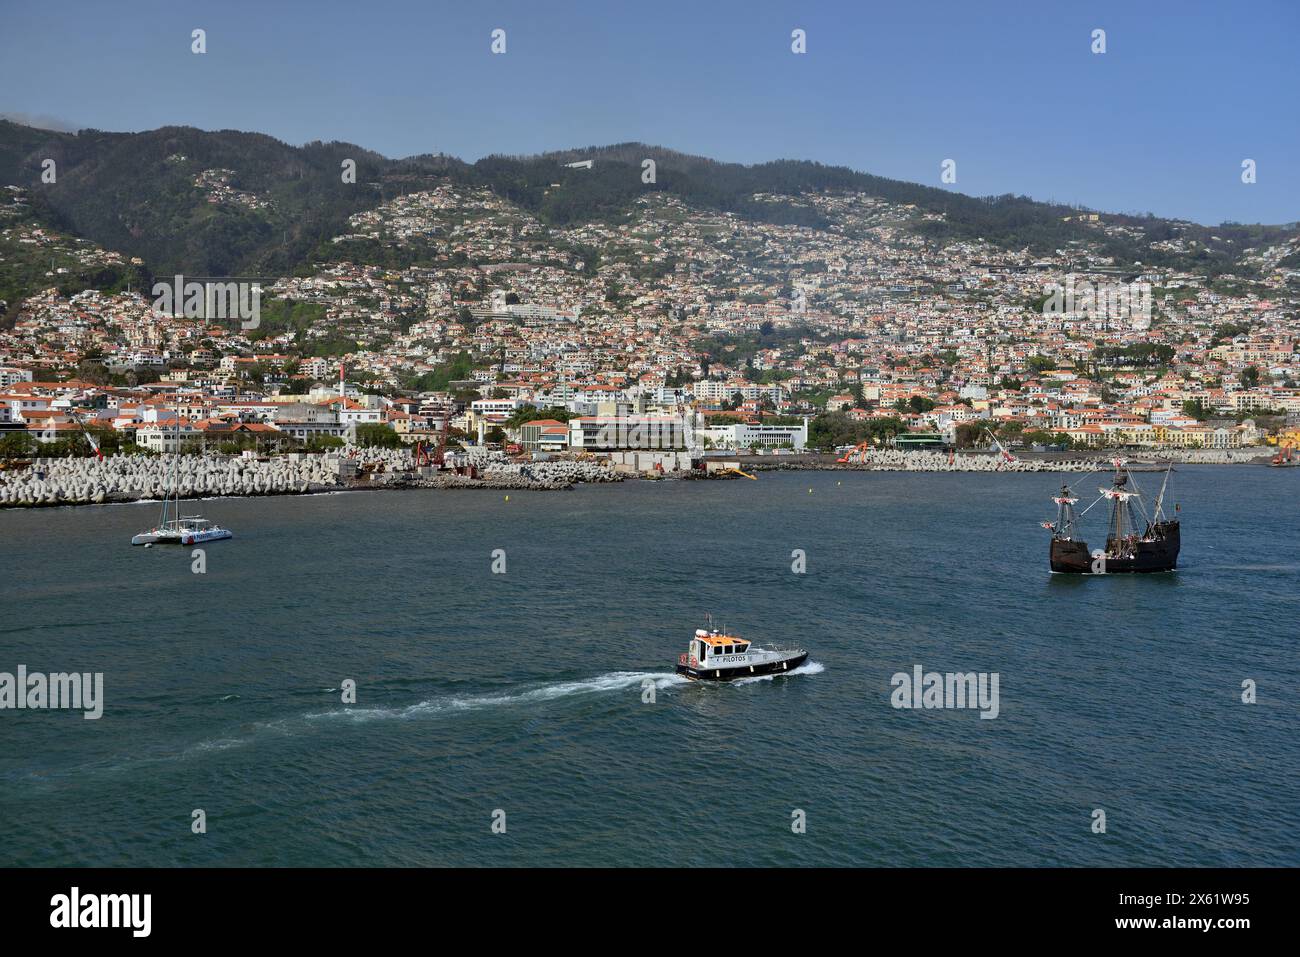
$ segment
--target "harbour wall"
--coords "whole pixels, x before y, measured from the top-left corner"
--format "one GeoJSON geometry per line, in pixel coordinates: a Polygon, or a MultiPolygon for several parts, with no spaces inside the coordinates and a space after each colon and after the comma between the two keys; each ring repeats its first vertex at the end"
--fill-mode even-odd
{"type": "Polygon", "coordinates": [[[351,449],[327,454],[292,453],[271,458],[216,455],[113,455],[101,460],[90,458],[34,459],[26,468],[0,470],[0,507],[16,508],[161,500],[174,488],[182,499],[216,497],[305,494],[356,489],[408,488],[565,489],[579,482],[617,481],[622,477],[598,463],[558,461],[519,465],[492,453],[463,457],[465,466],[473,466],[478,477],[439,471],[416,463],[410,450],[351,449]]]}
{"type": "MultiPolygon", "coordinates": [[[[862,462],[838,463],[833,455],[741,458],[741,468],[759,471],[816,470],[951,472],[1089,472],[1110,467],[1120,453],[1072,455],[1068,453],[1016,455],[1013,461],[1007,461],[997,454],[986,453],[950,455],[940,451],[902,450],[872,450],[862,462]]],[[[1135,470],[1163,468],[1166,463],[1230,465],[1264,461],[1268,454],[1258,450],[1184,450],[1125,456],[1135,470]]]]}
{"type": "MultiPolygon", "coordinates": [[[[307,494],[341,490],[419,488],[452,489],[559,490],[583,483],[621,481],[626,474],[610,465],[592,461],[553,460],[520,464],[497,452],[477,449],[456,455],[461,474],[417,464],[412,450],[347,448],[342,451],[322,454],[294,453],[268,458],[212,454],[146,456],[117,454],[101,460],[90,458],[35,459],[26,468],[0,470],[0,509],[161,500],[175,481],[181,498],[307,494]]],[[[1088,472],[1109,467],[1111,456],[1070,454],[1021,456],[1010,463],[992,454],[957,454],[950,459],[944,451],[873,450],[863,463],[839,464],[833,456],[739,457],[741,468],[748,471],[815,470],[953,472],[1088,472]]],[[[1268,452],[1256,450],[1189,450],[1157,454],[1148,459],[1157,466],[1169,461],[1179,464],[1244,464],[1265,460],[1268,452]]],[[[668,473],[675,477],[700,477],[698,473],[668,473]]]]}

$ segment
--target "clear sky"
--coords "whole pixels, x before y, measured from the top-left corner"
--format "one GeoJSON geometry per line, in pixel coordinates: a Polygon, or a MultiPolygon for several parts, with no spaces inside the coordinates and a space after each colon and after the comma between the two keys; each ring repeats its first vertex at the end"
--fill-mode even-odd
{"type": "Polygon", "coordinates": [[[939,186],[942,160],[956,160],[957,190],[976,195],[1012,192],[1121,212],[1151,212],[1201,221],[1292,222],[1300,217],[1300,0],[1078,2],[1074,0],[895,0],[808,0],[798,3],[763,0],[459,0],[260,0],[0,0],[0,112],[110,130],[141,130],[169,124],[261,131],[296,145],[313,139],[350,141],[392,157],[441,151],[472,160],[493,152],[523,153],[636,140],[731,161],[810,159],[939,186]],[[191,30],[206,29],[207,54],[191,54],[191,30]],[[807,54],[791,53],[791,30],[806,30],[807,54]],[[494,28],[506,30],[506,54],[489,52],[494,28]],[[1242,160],[1256,160],[1257,183],[1241,183],[1242,160]],[[1106,53],[1090,52],[1095,28],[1106,30],[1106,53]]]}

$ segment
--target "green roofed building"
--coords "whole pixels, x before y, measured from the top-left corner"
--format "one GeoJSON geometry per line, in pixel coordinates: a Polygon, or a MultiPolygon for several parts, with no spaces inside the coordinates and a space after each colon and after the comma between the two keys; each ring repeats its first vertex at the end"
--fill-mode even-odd
{"type": "Polygon", "coordinates": [[[929,449],[940,449],[944,447],[944,442],[942,436],[939,432],[915,432],[911,433],[899,433],[894,440],[895,447],[902,450],[929,449]]]}

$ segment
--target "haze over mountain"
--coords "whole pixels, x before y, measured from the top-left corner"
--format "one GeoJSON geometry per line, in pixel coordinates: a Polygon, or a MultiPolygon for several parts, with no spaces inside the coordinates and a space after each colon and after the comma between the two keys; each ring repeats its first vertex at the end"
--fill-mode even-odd
{"type": "Polygon", "coordinates": [[[472,164],[435,153],[392,160],[353,144],[312,142],[297,148],[260,133],[169,127],[134,134],[84,130],[74,134],[0,121],[0,184],[24,188],[31,218],[56,230],[144,260],[143,275],[281,275],[301,271],[328,255],[328,242],[342,231],[349,217],[398,196],[450,183],[485,187],[551,225],[622,221],[638,198],[652,191],[670,194],[693,208],[733,213],[751,220],[826,229],[830,224],[800,196],[827,191],[855,191],[919,210],[913,229],[934,240],[984,240],[1005,247],[1045,253],[1084,242],[1124,266],[1155,265],[1189,268],[1210,275],[1251,273],[1240,257],[1247,248],[1284,241],[1298,234],[1296,224],[1210,227],[1150,216],[1102,214],[1103,222],[1128,228],[1102,231],[1080,218],[1080,209],[1011,195],[982,198],[802,160],[785,160],[745,166],[636,143],[589,147],[536,156],[490,156],[472,164]],[[1193,253],[1152,248],[1175,237],[1195,241],[1193,253]],[[348,158],[356,162],[356,183],[344,183],[340,168],[348,158]],[[55,161],[56,182],[42,182],[43,161],[55,161]],[[643,182],[643,160],[655,161],[655,182],[643,182]],[[565,163],[593,159],[591,168],[568,168],[565,163]]]}

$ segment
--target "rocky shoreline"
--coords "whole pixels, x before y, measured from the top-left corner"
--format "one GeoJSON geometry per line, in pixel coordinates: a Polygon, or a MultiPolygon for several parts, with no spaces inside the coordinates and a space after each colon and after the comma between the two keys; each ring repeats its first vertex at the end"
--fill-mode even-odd
{"type": "Polygon", "coordinates": [[[595,463],[559,461],[520,465],[486,452],[469,458],[466,464],[473,467],[477,476],[444,472],[416,464],[410,450],[349,449],[339,453],[313,454],[299,453],[263,459],[253,457],[216,455],[109,456],[102,460],[87,458],[34,459],[26,468],[0,470],[0,508],[33,508],[161,500],[174,486],[182,499],[307,494],[370,489],[446,489],[563,490],[578,483],[619,481],[623,476],[595,463]]]}
{"type": "MultiPolygon", "coordinates": [[[[182,499],[308,494],[375,489],[477,489],[515,491],[569,489],[580,483],[606,483],[637,477],[594,462],[559,460],[519,464],[498,453],[474,450],[462,462],[475,471],[473,476],[417,465],[411,451],[348,448],[336,453],[293,453],[272,458],[214,455],[109,456],[102,461],[89,458],[34,459],[26,468],[0,470],[0,508],[23,508],[136,502],[162,499],[173,480],[182,499]]],[[[742,469],[753,471],[1069,472],[1088,472],[1109,467],[1109,456],[1017,458],[1013,463],[988,454],[948,456],[945,452],[874,450],[864,464],[840,464],[830,457],[759,461],[742,460],[742,469]]],[[[1268,454],[1238,450],[1199,450],[1157,454],[1155,463],[1245,465],[1268,454]]],[[[696,473],[674,473],[654,478],[704,479],[696,473]]]]}
{"type": "MultiPolygon", "coordinates": [[[[863,463],[839,463],[830,457],[813,460],[742,462],[742,468],[752,471],[873,471],[960,472],[1089,472],[1110,467],[1118,453],[1077,456],[1017,456],[1009,462],[992,453],[958,454],[950,458],[947,452],[933,451],[872,450],[863,463]]],[[[1267,452],[1239,450],[1189,450],[1163,452],[1137,457],[1126,455],[1137,471],[1163,469],[1166,463],[1189,464],[1239,465],[1258,461],[1267,456],[1267,452]]]]}

